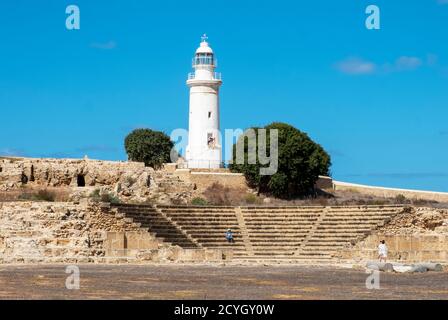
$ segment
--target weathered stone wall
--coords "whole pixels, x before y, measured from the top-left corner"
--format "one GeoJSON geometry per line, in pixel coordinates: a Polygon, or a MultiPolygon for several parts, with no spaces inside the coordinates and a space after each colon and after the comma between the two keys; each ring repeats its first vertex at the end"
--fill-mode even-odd
{"type": "Polygon", "coordinates": [[[222,250],[184,249],[164,242],[130,219],[105,204],[101,205],[90,203],[79,204],[63,203],[28,202],[9,202],[0,204],[0,263],[134,263],[182,261],[198,262],[227,260],[231,259],[231,254],[222,250]]]}
{"type": "Polygon", "coordinates": [[[104,247],[106,256],[111,257],[135,257],[142,252],[147,252],[148,250],[151,252],[157,252],[161,243],[161,242],[147,232],[137,231],[133,231],[129,232],[123,231],[119,232],[115,231],[113,232],[107,232],[106,238],[104,242],[104,247]]]}
{"type": "MultiPolygon", "coordinates": [[[[24,184],[31,183],[39,185],[55,187],[62,186],[68,186],[77,187],[79,182],[82,180],[85,186],[98,186],[113,185],[119,182],[125,178],[140,178],[141,175],[146,174],[147,179],[154,170],[146,167],[141,163],[129,162],[120,162],[89,160],[69,159],[43,159],[21,158],[0,158],[0,166],[2,169],[0,173],[0,186],[3,188],[11,188],[20,186],[24,184]]],[[[143,181],[149,185],[149,181],[143,181]]]]}
{"type": "Polygon", "coordinates": [[[180,177],[184,180],[194,184],[198,192],[202,192],[214,183],[218,183],[226,187],[239,190],[244,190],[248,189],[245,178],[243,174],[236,173],[232,173],[227,170],[223,169],[219,170],[208,170],[204,171],[185,169],[177,169],[174,174],[180,177]]]}
{"type": "Polygon", "coordinates": [[[369,237],[360,244],[357,247],[353,252],[348,252],[347,258],[352,258],[356,260],[378,260],[378,251],[377,246],[381,240],[385,240],[389,249],[388,258],[390,261],[411,263],[420,262],[427,262],[448,263],[448,236],[444,235],[392,235],[376,234],[369,237]]]}
{"type": "Polygon", "coordinates": [[[340,252],[340,257],[344,259],[363,260],[376,260],[378,257],[378,245],[381,240],[385,240],[389,250],[389,260],[399,262],[431,262],[448,263],[448,210],[428,208],[410,208],[404,212],[396,216],[383,226],[371,235],[351,248],[346,248],[340,252]]]}
{"type": "Polygon", "coordinates": [[[94,262],[105,255],[103,244],[108,231],[141,231],[140,226],[122,217],[118,217],[112,212],[103,212],[99,206],[83,204],[32,202],[9,202],[0,204],[0,263],[35,262],[94,262]]]}
{"type": "Polygon", "coordinates": [[[399,195],[402,195],[409,199],[418,200],[422,200],[442,202],[448,202],[448,193],[440,192],[423,191],[392,188],[378,187],[355,184],[336,181],[333,181],[333,189],[338,190],[356,192],[363,194],[380,197],[389,198],[393,198],[399,195]]]}
{"type": "MultiPolygon", "coordinates": [[[[69,187],[73,188],[71,200],[75,201],[88,195],[97,188],[101,188],[101,193],[111,192],[123,201],[140,202],[148,202],[164,204],[188,204],[192,198],[198,196],[214,183],[218,183],[225,187],[246,192],[250,192],[243,174],[231,172],[227,169],[178,169],[176,164],[166,164],[163,169],[158,171],[145,167],[143,163],[129,162],[102,161],[86,159],[43,159],[21,158],[0,158],[0,191],[12,191],[24,186],[55,188],[69,187]],[[83,189],[78,187],[80,182],[85,185],[83,189]]],[[[331,188],[332,184],[331,178],[325,177],[320,177],[316,185],[320,188],[331,188]]]]}
{"type": "Polygon", "coordinates": [[[72,188],[71,200],[75,201],[88,196],[97,188],[101,194],[112,193],[117,197],[124,201],[143,202],[155,200],[159,202],[168,204],[172,202],[187,203],[192,198],[193,187],[191,183],[183,181],[171,173],[171,167],[167,166],[166,170],[155,171],[151,168],[145,167],[143,163],[103,161],[85,159],[81,160],[69,159],[43,159],[21,158],[0,158],[0,191],[14,191],[23,187],[38,188],[72,188]]]}
{"type": "Polygon", "coordinates": [[[109,232],[105,243],[106,255],[109,257],[114,257],[118,258],[131,257],[135,259],[134,262],[216,262],[224,260],[228,261],[231,260],[233,255],[232,250],[226,249],[185,249],[178,246],[172,246],[163,242],[159,239],[151,237],[149,234],[140,232],[109,232]]]}

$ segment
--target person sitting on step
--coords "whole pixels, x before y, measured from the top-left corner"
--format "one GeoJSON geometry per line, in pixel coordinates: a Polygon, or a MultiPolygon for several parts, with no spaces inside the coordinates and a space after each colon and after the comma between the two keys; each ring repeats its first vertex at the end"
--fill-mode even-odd
{"type": "Polygon", "coordinates": [[[229,230],[226,233],[226,238],[229,244],[230,243],[234,243],[233,232],[232,233],[231,229],[227,229],[229,230]]]}

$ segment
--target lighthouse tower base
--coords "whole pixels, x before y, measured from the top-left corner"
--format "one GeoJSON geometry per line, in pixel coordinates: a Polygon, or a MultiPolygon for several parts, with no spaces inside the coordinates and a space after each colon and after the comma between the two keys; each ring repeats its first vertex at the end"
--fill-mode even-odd
{"type": "Polygon", "coordinates": [[[186,153],[186,157],[188,168],[195,169],[218,169],[223,167],[221,151],[221,147],[217,147],[216,149],[204,149],[198,152],[187,147],[186,153]]]}

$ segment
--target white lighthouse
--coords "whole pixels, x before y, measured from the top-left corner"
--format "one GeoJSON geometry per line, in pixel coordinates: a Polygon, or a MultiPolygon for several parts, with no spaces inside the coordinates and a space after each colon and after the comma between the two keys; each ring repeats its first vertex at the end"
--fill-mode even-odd
{"type": "Polygon", "coordinates": [[[186,158],[189,168],[220,168],[222,161],[222,151],[220,131],[219,102],[219,89],[222,84],[221,75],[215,72],[217,65],[217,61],[212,50],[207,41],[207,36],[203,35],[201,45],[196,51],[193,61],[194,72],[189,74],[187,84],[190,89],[189,124],[189,140],[186,152],[186,158]]]}

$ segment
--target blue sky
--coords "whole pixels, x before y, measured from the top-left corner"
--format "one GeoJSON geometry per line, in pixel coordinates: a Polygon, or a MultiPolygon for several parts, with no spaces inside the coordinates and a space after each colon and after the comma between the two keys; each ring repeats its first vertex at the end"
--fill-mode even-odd
{"type": "Polygon", "coordinates": [[[269,1],[217,0],[208,2],[121,0],[40,0],[3,0],[0,6],[0,154],[39,157],[81,157],[87,154],[90,158],[120,160],[126,159],[122,139],[135,127],[148,127],[169,133],[176,128],[186,128],[188,124],[188,89],[185,83],[192,57],[203,33],[208,33],[211,45],[217,54],[224,81],[221,93],[221,128],[245,128],[277,121],[287,122],[306,132],[329,151],[333,160],[332,175],[338,180],[393,187],[448,191],[448,0],[372,1],[269,1]],[[65,7],[70,4],[79,5],[81,12],[81,31],[68,31],[65,27],[65,7]],[[381,8],[381,30],[367,30],[364,25],[366,6],[373,3],[381,8]]]}

